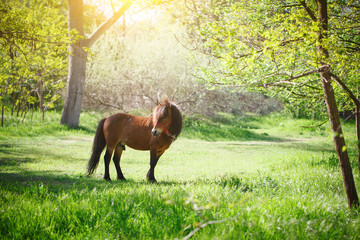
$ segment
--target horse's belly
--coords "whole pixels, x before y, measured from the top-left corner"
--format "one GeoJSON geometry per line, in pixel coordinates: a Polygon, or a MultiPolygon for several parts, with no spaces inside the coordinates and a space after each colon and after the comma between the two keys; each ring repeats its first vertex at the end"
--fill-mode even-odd
{"type": "Polygon", "coordinates": [[[141,145],[137,144],[133,144],[129,143],[131,144],[125,144],[131,148],[135,149],[136,150],[141,150],[143,151],[150,150],[149,146],[141,145]]]}
{"type": "Polygon", "coordinates": [[[134,149],[137,150],[150,150],[149,141],[149,140],[142,138],[134,138],[136,139],[131,138],[127,138],[121,141],[129,147],[134,149]]]}

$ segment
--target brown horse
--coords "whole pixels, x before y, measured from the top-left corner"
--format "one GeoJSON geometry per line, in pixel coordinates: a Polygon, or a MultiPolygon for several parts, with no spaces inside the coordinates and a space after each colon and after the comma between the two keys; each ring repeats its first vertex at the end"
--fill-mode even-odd
{"type": "Polygon", "coordinates": [[[125,145],[137,150],[150,150],[150,168],[147,173],[147,180],[151,182],[156,182],[154,174],[154,169],[160,157],[169,147],[172,143],[180,134],[182,127],[182,116],[177,106],[166,99],[154,109],[153,114],[148,117],[140,117],[122,113],[116,114],[101,120],[98,125],[93,144],[92,155],[88,163],[88,175],[92,174],[98,166],[100,156],[106,145],[107,147],[104,158],[105,162],[105,170],[104,179],[110,180],[109,165],[111,158],[114,152],[113,160],[117,171],[117,178],[121,180],[125,179],[120,167],[120,159],[122,154],[125,149],[125,145]]]}

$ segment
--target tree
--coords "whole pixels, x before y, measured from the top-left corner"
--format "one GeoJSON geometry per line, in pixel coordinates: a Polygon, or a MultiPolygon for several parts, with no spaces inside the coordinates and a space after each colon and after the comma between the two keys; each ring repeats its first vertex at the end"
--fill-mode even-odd
{"type": "Polygon", "coordinates": [[[358,145],[358,167],[360,172],[360,113],[359,90],[359,84],[360,86],[358,66],[360,55],[360,37],[358,28],[358,24],[360,21],[360,6],[359,1],[347,1],[344,3],[333,3],[338,11],[334,11],[333,15],[331,16],[336,26],[345,26],[343,27],[337,27],[333,29],[339,41],[332,41],[335,46],[334,50],[338,51],[338,55],[346,55],[346,61],[341,61],[338,68],[336,70],[335,74],[332,74],[332,77],[344,91],[346,95],[352,101],[342,101],[341,105],[347,109],[354,109],[354,111],[356,122],[356,129],[358,145]],[[355,92],[357,92],[357,98],[355,92]]]}
{"type": "MultiPolygon", "coordinates": [[[[187,15],[186,22],[191,24],[189,30],[193,37],[192,41],[198,43],[194,48],[210,57],[210,61],[198,64],[200,70],[199,77],[214,85],[224,85],[276,93],[285,96],[314,99],[319,99],[323,94],[323,100],[326,104],[329,118],[334,136],[334,141],[344,181],[349,208],[358,207],[359,203],[345,142],[341,127],[336,99],[345,99],[345,95],[339,94],[334,82],[343,83],[348,93],[352,93],[355,88],[353,79],[359,79],[359,74],[349,70],[343,72],[343,66],[353,66],[359,63],[359,58],[350,57],[349,49],[355,50],[353,45],[357,46],[356,37],[354,45],[348,38],[349,28],[354,32],[353,21],[344,20],[344,16],[356,13],[358,1],[351,1],[344,3],[340,1],[332,1],[329,5],[326,0],[308,1],[260,1],[256,0],[248,1],[243,0],[235,1],[226,0],[221,2],[205,1],[192,1],[192,5],[186,6],[192,13],[187,15]],[[338,73],[344,76],[346,72],[348,81],[339,81],[338,73]],[[329,13],[332,18],[329,22],[329,13]]],[[[359,52],[351,53],[358,57],[359,52]]]]}
{"type": "Polygon", "coordinates": [[[53,107],[54,103],[60,97],[60,92],[63,88],[63,78],[66,73],[67,64],[66,59],[67,47],[69,40],[65,17],[62,4],[57,1],[51,0],[42,1],[34,0],[28,0],[26,1],[0,1],[0,9],[2,16],[0,20],[0,61],[2,68],[0,71],[0,96],[2,108],[2,118],[1,123],[3,127],[4,114],[6,105],[11,105],[11,115],[17,107],[17,114],[20,110],[26,116],[26,109],[33,105],[33,110],[38,103],[39,109],[45,113],[46,109],[53,107]]]}
{"type": "Polygon", "coordinates": [[[127,1],[113,14],[114,15],[101,25],[93,32],[89,38],[86,38],[84,34],[83,9],[83,0],[68,0],[69,16],[68,26],[70,30],[76,30],[78,34],[78,38],[73,41],[70,45],[69,68],[68,72],[67,91],[63,111],[62,110],[61,124],[65,124],[71,127],[75,127],[79,125],[80,114],[85,81],[86,62],[87,54],[86,50],[90,48],[105,31],[109,28],[124,14],[127,9],[131,6],[132,2],[127,1]]]}
{"type": "MultiPolygon", "coordinates": [[[[335,97],[334,91],[331,84],[332,83],[331,78],[330,69],[324,69],[324,71],[320,72],[321,81],[327,107],[331,128],[334,134],[334,141],[339,160],[340,166],[342,173],[346,192],[348,200],[348,204],[350,208],[357,208],[359,205],[359,201],[356,190],[355,184],[349,159],[341,126],[337,107],[335,97]]],[[[319,41],[318,48],[320,59],[320,64],[324,65],[328,63],[330,57],[328,49],[324,46],[323,41],[326,37],[328,29],[328,11],[327,0],[318,0],[318,20],[320,24],[319,35],[319,41]]]]}

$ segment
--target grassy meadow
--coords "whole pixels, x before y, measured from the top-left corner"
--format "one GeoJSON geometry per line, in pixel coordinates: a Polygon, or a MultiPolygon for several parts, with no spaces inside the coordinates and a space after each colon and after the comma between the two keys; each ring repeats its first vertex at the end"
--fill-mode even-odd
{"type": "MultiPolygon", "coordinates": [[[[39,120],[41,116],[35,115],[33,121],[27,120],[23,123],[15,118],[6,118],[6,126],[0,129],[0,239],[226,239],[360,239],[360,215],[348,209],[342,178],[335,153],[330,131],[327,125],[312,128],[322,122],[311,120],[301,120],[279,115],[241,118],[226,114],[218,114],[213,120],[199,117],[185,118],[183,131],[180,137],[160,159],[155,171],[158,184],[146,183],[145,176],[149,166],[149,152],[137,151],[127,148],[122,157],[121,166],[127,181],[117,181],[114,166],[111,162],[110,175],[114,181],[108,182],[101,179],[104,169],[102,160],[94,176],[88,177],[84,174],[90,153],[97,122],[102,116],[96,113],[84,113],[81,117],[81,128],[71,129],[59,125],[60,113],[47,113],[44,123],[39,120]]],[[[344,125],[349,151],[351,157],[356,186],[360,189],[360,178],[356,163],[355,138],[354,124],[350,122],[344,125]]]]}

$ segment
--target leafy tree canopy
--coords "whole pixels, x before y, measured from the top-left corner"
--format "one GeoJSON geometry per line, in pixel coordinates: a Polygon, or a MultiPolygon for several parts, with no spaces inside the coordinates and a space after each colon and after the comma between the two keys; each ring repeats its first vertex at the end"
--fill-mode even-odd
{"type": "MultiPolygon", "coordinates": [[[[197,62],[199,67],[199,77],[214,85],[231,85],[241,88],[256,90],[266,90],[282,96],[288,101],[311,99],[312,103],[321,102],[322,91],[317,71],[325,65],[318,52],[320,23],[317,14],[317,6],[315,1],[291,1],[225,0],[223,1],[197,1],[187,2],[186,9],[189,14],[182,18],[187,25],[192,36],[191,42],[196,42],[195,49],[209,56],[211,61],[197,62]]],[[[340,76],[353,92],[359,85],[359,73],[358,68],[360,59],[359,14],[360,5],[358,1],[329,1],[328,7],[330,17],[329,28],[322,41],[321,45],[329,51],[330,57],[326,59],[326,65],[331,66],[331,71],[340,76]]],[[[347,108],[353,107],[346,94],[340,89],[335,87],[340,107],[347,108]]]]}
{"type": "Polygon", "coordinates": [[[0,8],[1,15],[0,22],[0,62],[2,66],[0,73],[0,84],[1,88],[0,95],[2,106],[6,105],[10,103],[13,110],[15,105],[23,109],[27,106],[36,104],[42,111],[54,107],[54,103],[60,98],[60,92],[64,86],[64,77],[66,76],[67,62],[67,48],[69,41],[69,34],[67,28],[67,18],[65,9],[59,1],[51,0],[42,1],[38,0],[33,0],[19,1],[0,1],[0,8]]]}

